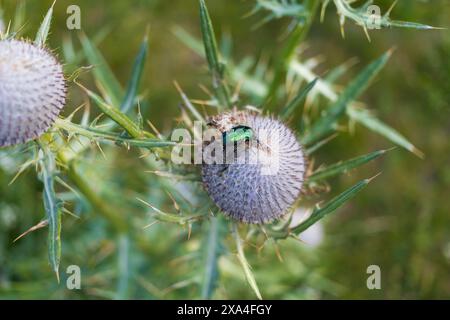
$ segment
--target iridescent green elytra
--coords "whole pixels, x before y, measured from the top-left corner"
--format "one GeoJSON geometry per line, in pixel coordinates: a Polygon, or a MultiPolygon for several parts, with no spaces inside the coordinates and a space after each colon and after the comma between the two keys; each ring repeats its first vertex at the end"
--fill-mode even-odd
{"type": "Polygon", "coordinates": [[[243,140],[248,141],[252,139],[254,135],[253,130],[249,127],[240,125],[240,126],[233,127],[230,131],[226,132],[223,133],[223,141],[224,145],[225,145],[230,142],[238,142],[243,140]]]}

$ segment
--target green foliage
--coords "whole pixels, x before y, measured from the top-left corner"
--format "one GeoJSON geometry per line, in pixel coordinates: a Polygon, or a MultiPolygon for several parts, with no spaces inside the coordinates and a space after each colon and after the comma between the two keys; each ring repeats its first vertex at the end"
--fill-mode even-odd
{"type": "MultiPolygon", "coordinates": [[[[359,297],[373,298],[358,275],[364,273],[366,265],[375,256],[386,264],[393,260],[388,276],[399,287],[381,295],[392,297],[440,297],[445,291],[433,276],[423,277],[416,264],[434,271],[444,279],[447,210],[435,207],[437,196],[428,191],[430,178],[422,177],[415,184],[405,178],[413,171],[402,164],[414,161],[397,151],[380,160],[387,150],[378,150],[384,141],[368,135],[370,131],[420,156],[421,152],[404,136],[381,120],[388,113],[389,93],[374,97],[362,95],[374,77],[384,77],[390,70],[381,71],[388,60],[390,51],[366,66],[346,85],[339,82],[352,78],[351,61],[339,65],[335,56],[324,51],[330,71],[324,74],[316,49],[308,59],[304,51],[305,41],[321,39],[323,33],[315,30],[320,1],[255,0],[251,18],[241,19],[231,34],[244,33],[245,44],[235,41],[236,52],[231,52],[230,37],[217,37],[215,13],[221,13],[230,19],[237,15],[214,3],[199,0],[200,15],[191,26],[173,27],[175,35],[206,63],[212,79],[210,92],[203,76],[188,72],[186,77],[171,74],[165,83],[162,69],[172,64],[184,72],[188,66],[197,69],[200,60],[185,48],[180,49],[167,35],[162,36],[165,46],[153,44],[159,40],[156,32],[142,36],[143,24],[138,23],[140,32],[128,32],[133,26],[122,25],[119,34],[105,36],[104,29],[93,36],[87,31],[79,36],[79,42],[66,38],[61,45],[72,73],[68,109],[74,112],[57,120],[52,130],[36,144],[0,150],[0,296],[7,298],[197,298],[323,298],[352,297],[352,292],[358,290],[359,297]],[[227,221],[204,193],[197,168],[173,165],[170,161],[170,149],[175,143],[169,140],[171,129],[181,126],[193,131],[192,120],[204,121],[207,115],[234,106],[241,107],[248,103],[254,104],[257,111],[271,113],[287,121],[307,146],[310,165],[305,193],[295,207],[309,213],[298,222],[296,209],[285,221],[265,226],[247,226],[227,221]],[[83,270],[83,291],[69,292],[50,275],[70,264],[79,264],[83,270]],[[301,237],[315,224],[326,225],[326,241],[317,249],[301,237]],[[363,193],[372,179],[363,179],[357,169],[370,163],[384,174],[363,193]],[[261,13],[264,17],[256,25],[268,36],[254,38],[246,23],[254,26],[261,13]],[[176,91],[172,88],[159,92],[155,84],[168,87],[173,78],[177,78],[176,91]],[[284,37],[275,39],[270,32],[285,30],[285,20],[290,24],[284,37]],[[177,53],[158,55],[159,47],[173,46],[177,53]],[[191,99],[200,83],[207,98],[191,99]],[[146,71],[148,66],[155,68],[160,65],[154,82],[146,71]],[[421,198],[423,192],[429,199],[419,208],[413,200],[421,198]],[[402,271],[415,274],[404,281],[396,275],[402,271]],[[180,101],[181,108],[173,117],[168,111],[180,101]],[[135,42],[138,55],[124,56],[135,42]],[[19,168],[13,185],[6,187],[14,174],[10,167],[19,168]],[[8,222],[8,213],[19,212],[14,223],[8,222]],[[379,119],[362,100],[379,110],[379,119]],[[35,183],[34,163],[42,183],[35,183]],[[11,238],[27,230],[12,246],[11,238]],[[47,227],[47,246],[40,228],[47,227]],[[131,43],[117,43],[126,34],[131,43]],[[368,130],[354,131],[355,122],[368,130]],[[119,81],[124,73],[130,74],[128,81],[119,81]],[[48,254],[51,268],[46,264],[44,249],[48,254]],[[409,265],[411,269],[398,271],[399,266],[409,265]],[[342,132],[356,133],[354,140],[342,132]],[[427,256],[444,261],[431,263],[427,256]],[[329,187],[334,197],[323,194],[329,187]],[[348,160],[350,154],[364,154],[348,160]],[[195,30],[194,36],[183,28],[195,30]],[[149,39],[152,43],[148,59],[149,39]]],[[[365,7],[350,6],[350,1],[333,1],[339,15],[365,28],[365,7]]],[[[422,137],[401,123],[414,123],[405,106],[388,122],[417,139],[422,137]]],[[[16,36],[27,20],[24,1],[16,7],[10,36],[16,36]]],[[[41,24],[36,40],[39,45],[46,44],[54,11],[52,6],[41,24]]],[[[336,50],[336,57],[345,54],[354,55],[355,42],[327,35],[326,41],[333,39],[347,51],[336,50]]],[[[394,93],[405,82],[402,76],[376,85],[394,93]]],[[[424,25],[394,21],[385,14],[382,25],[427,29],[424,25]]],[[[448,173],[443,168],[435,179],[441,190],[445,190],[448,173]]],[[[60,47],[56,24],[61,19],[53,19],[52,48],[60,47]]],[[[127,4],[112,4],[108,9],[123,14],[127,4]]],[[[441,149],[446,135],[429,139],[441,149]]],[[[380,42],[371,52],[382,52],[391,46],[380,42]]],[[[431,85],[430,92],[437,100],[443,92],[431,85]]],[[[362,61],[369,61],[373,55],[361,53],[357,52],[362,61]]],[[[432,119],[428,111],[416,110],[427,119],[432,119]]],[[[435,159],[445,168],[447,157],[435,159]]],[[[448,56],[445,49],[433,62],[448,56]]],[[[427,171],[434,172],[435,168],[423,163],[427,171]]],[[[449,81],[446,72],[441,82],[449,81]]],[[[86,9],[96,5],[85,2],[86,9]]],[[[227,3],[226,7],[241,8],[227,3]]]]}
{"type": "Polygon", "coordinates": [[[48,251],[50,264],[57,277],[59,282],[59,269],[61,257],[61,208],[62,204],[60,200],[59,200],[55,191],[54,182],[56,171],[56,165],[54,155],[45,144],[42,144],[39,164],[40,170],[40,178],[44,185],[43,196],[43,200],[47,218],[49,230],[48,237],[48,251]]]}
{"type": "Polygon", "coordinates": [[[307,9],[303,4],[296,0],[257,0],[252,11],[248,14],[249,16],[257,13],[261,11],[265,11],[270,12],[258,23],[258,27],[275,19],[283,18],[288,17],[292,18],[296,23],[303,23],[310,15],[307,9]]]}
{"type": "Polygon", "coordinates": [[[119,106],[123,96],[123,90],[119,82],[112,72],[108,64],[102,55],[98,50],[92,43],[86,35],[81,35],[80,39],[83,47],[83,51],[89,63],[94,66],[93,70],[96,80],[100,83],[100,88],[108,101],[115,107],[119,106]]]}
{"type": "Polygon", "coordinates": [[[296,118],[301,120],[303,112],[303,108],[300,104],[304,101],[309,93],[316,83],[318,79],[315,79],[306,86],[297,94],[295,98],[290,101],[284,108],[280,116],[284,119],[288,119],[295,112],[296,114],[296,118]]]}
{"type": "Polygon", "coordinates": [[[347,87],[332,106],[328,108],[326,115],[318,120],[311,128],[303,139],[303,143],[307,145],[334,131],[337,120],[344,115],[345,115],[347,106],[353,101],[359,97],[370,82],[385,65],[391,54],[391,52],[389,51],[366,67],[347,87]]]}
{"type": "Polygon", "coordinates": [[[388,150],[379,150],[381,151],[376,151],[366,155],[361,156],[348,160],[337,163],[317,170],[309,176],[308,180],[309,182],[318,181],[323,179],[327,179],[333,177],[342,173],[345,173],[354,168],[356,168],[376,159],[381,156],[385,154],[388,150]]]}
{"type": "Polygon", "coordinates": [[[291,229],[291,233],[297,235],[304,231],[310,227],[324,217],[329,214],[333,212],[355,196],[359,192],[364,188],[370,183],[371,179],[366,179],[361,181],[347,190],[337,196],[328,202],[320,208],[315,208],[309,217],[305,221],[291,229]]]}
{"type": "Polygon", "coordinates": [[[419,150],[407,139],[402,135],[392,128],[388,126],[378,119],[372,114],[366,110],[360,110],[356,108],[350,108],[346,111],[352,119],[363,125],[369,129],[385,137],[396,144],[400,146],[422,158],[423,158],[423,153],[419,150]]]}
{"type": "Polygon", "coordinates": [[[140,83],[147,56],[148,48],[148,35],[146,35],[142,43],[138,54],[135,61],[132,72],[132,76],[130,78],[125,95],[120,107],[120,111],[126,114],[133,106],[135,103],[135,99],[138,93],[140,83]]]}
{"type": "MultiPolygon", "coordinates": [[[[343,30],[346,18],[347,19],[353,20],[355,23],[363,28],[369,40],[370,40],[367,29],[370,24],[374,22],[371,13],[368,9],[372,2],[373,1],[368,1],[364,4],[359,7],[355,8],[351,6],[350,2],[346,0],[332,0],[335,6],[340,17],[341,29],[342,35],[345,35],[343,30]]],[[[418,23],[402,21],[398,21],[390,19],[390,14],[398,0],[395,0],[391,6],[385,14],[380,17],[379,21],[375,23],[379,23],[379,27],[396,27],[418,29],[426,30],[437,29],[431,26],[418,23]]],[[[324,3],[324,9],[330,1],[330,0],[326,0],[324,3]]]]}
{"type": "Polygon", "coordinates": [[[232,232],[236,243],[237,255],[239,261],[244,271],[245,277],[248,283],[254,292],[256,296],[259,300],[262,300],[262,296],[261,294],[254,275],[251,269],[251,267],[244,253],[242,241],[238,232],[236,224],[233,223],[232,228],[233,228],[232,232]]]}
{"type": "Polygon", "coordinates": [[[221,221],[222,217],[213,217],[208,224],[205,225],[206,228],[204,240],[202,244],[203,249],[202,260],[204,264],[201,284],[201,299],[211,299],[218,284],[219,278],[219,265],[218,260],[224,251],[223,244],[223,239],[225,231],[223,227],[223,221],[221,221]]]}
{"type": "Polygon", "coordinates": [[[50,28],[53,12],[54,2],[53,4],[48,11],[40,27],[36,36],[35,43],[38,46],[42,47],[45,45],[50,29],[50,28]]]}
{"type": "Polygon", "coordinates": [[[215,36],[212,24],[204,0],[200,0],[200,22],[205,52],[209,67],[213,80],[213,87],[214,89],[221,107],[231,107],[231,103],[227,86],[224,81],[225,67],[224,63],[220,60],[215,36]]]}

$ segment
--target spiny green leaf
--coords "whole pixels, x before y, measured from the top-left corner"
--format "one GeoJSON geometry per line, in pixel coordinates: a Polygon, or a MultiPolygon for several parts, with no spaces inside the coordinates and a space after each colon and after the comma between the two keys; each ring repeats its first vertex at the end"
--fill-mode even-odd
{"type": "Polygon", "coordinates": [[[98,82],[101,88],[104,92],[106,96],[110,101],[110,102],[115,108],[119,108],[123,95],[123,90],[119,82],[111,70],[109,66],[103,56],[89,39],[86,35],[82,34],[80,38],[84,53],[89,63],[94,66],[93,73],[95,78],[98,82]]]}
{"type": "Polygon", "coordinates": [[[215,290],[219,276],[218,261],[222,253],[222,241],[223,233],[222,226],[223,222],[222,217],[212,217],[210,220],[203,245],[204,251],[203,249],[204,271],[202,276],[201,295],[201,299],[211,299],[215,290]]]}
{"type": "MultiPolygon", "coordinates": [[[[82,60],[86,58],[83,48],[75,52],[73,41],[71,36],[63,37],[62,50],[64,55],[64,59],[67,64],[65,67],[67,68],[68,66],[73,68],[79,65],[82,60]]],[[[110,27],[104,26],[94,35],[91,41],[93,46],[96,46],[104,40],[108,35],[110,31],[110,27]]]]}
{"type": "Polygon", "coordinates": [[[385,137],[394,143],[402,147],[418,156],[418,157],[423,158],[424,156],[423,152],[416,148],[415,146],[396,130],[390,127],[378,119],[367,110],[354,108],[348,108],[347,112],[351,118],[369,129],[385,137]]]}
{"type": "MultiPolygon", "coordinates": [[[[227,60],[227,70],[235,84],[241,84],[241,91],[253,96],[255,104],[260,104],[267,93],[267,87],[262,78],[261,74],[257,75],[256,72],[254,75],[249,73],[249,69],[255,64],[255,60],[251,57],[247,56],[241,62],[236,65],[233,64],[231,60],[227,60]]],[[[172,29],[176,37],[195,53],[202,57],[205,57],[204,47],[201,41],[197,39],[180,27],[176,26],[172,29]]],[[[259,64],[260,70],[267,67],[261,68],[264,63],[259,64]]]]}
{"type": "Polygon", "coordinates": [[[205,119],[204,118],[191,102],[188,97],[183,91],[177,82],[175,80],[174,84],[181,97],[183,101],[183,106],[185,106],[192,114],[196,119],[198,121],[203,122],[201,123],[205,122],[205,119]]]}
{"type": "Polygon", "coordinates": [[[48,35],[52,18],[53,12],[53,8],[56,1],[56,0],[55,1],[50,8],[47,13],[40,27],[36,36],[35,43],[37,46],[42,47],[45,45],[48,35]]]}
{"type": "Polygon", "coordinates": [[[245,16],[250,16],[255,14],[260,11],[268,11],[269,13],[258,23],[254,27],[254,29],[258,28],[274,19],[279,19],[285,17],[289,17],[293,19],[300,24],[304,23],[304,20],[310,16],[310,13],[306,9],[304,5],[295,0],[288,1],[270,0],[257,0],[256,4],[250,13],[245,16]]]}
{"type": "MultiPolygon", "coordinates": [[[[316,83],[318,79],[317,78],[311,82],[304,87],[297,95],[297,96],[288,103],[281,113],[281,119],[285,119],[289,118],[304,100],[308,94],[312,89],[316,83]]],[[[302,109],[297,112],[296,111],[297,117],[297,118],[301,118],[301,116],[303,112],[303,108],[300,108],[302,109]]]]}
{"type": "Polygon", "coordinates": [[[48,241],[48,250],[49,260],[53,270],[55,273],[59,283],[59,268],[61,256],[61,202],[57,197],[54,188],[54,176],[56,169],[56,162],[53,154],[45,144],[41,144],[42,158],[40,162],[40,178],[44,185],[43,198],[44,206],[46,213],[49,228],[48,241]]]}
{"type": "Polygon", "coordinates": [[[262,300],[262,297],[254,276],[249,263],[248,262],[245,256],[242,244],[242,240],[238,232],[236,223],[232,223],[232,230],[236,245],[237,251],[237,256],[240,263],[244,271],[245,277],[247,281],[259,300],[262,300]]]}
{"type": "Polygon", "coordinates": [[[327,110],[327,114],[315,122],[310,129],[308,133],[304,138],[302,142],[307,145],[334,131],[336,123],[341,116],[345,114],[348,104],[358,98],[367,87],[371,81],[385,65],[391,55],[391,49],[379,58],[370,64],[360,72],[358,76],[353,80],[341,94],[336,102],[327,110]]]}
{"type": "Polygon", "coordinates": [[[153,210],[154,212],[154,218],[160,221],[164,222],[173,223],[181,225],[185,225],[197,220],[198,220],[204,217],[204,214],[192,215],[181,215],[177,213],[168,213],[161,210],[157,208],[151,204],[139,198],[137,198],[137,200],[153,210]]]}
{"type": "MultiPolygon", "coordinates": [[[[296,49],[305,38],[309,31],[316,13],[320,5],[320,1],[314,0],[305,0],[304,5],[306,9],[310,14],[305,24],[298,23],[287,39],[286,43],[282,49],[281,54],[276,61],[275,74],[267,91],[267,95],[264,99],[268,102],[273,99],[284,79],[286,74],[287,65],[293,56],[296,49]]],[[[266,103],[266,110],[273,111],[275,108],[275,104],[266,103]]]]}
{"type": "Polygon", "coordinates": [[[325,204],[323,207],[314,209],[311,215],[306,220],[295,227],[291,231],[292,233],[297,235],[301,233],[320,220],[327,215],[335,211],[344,204],[351,199],[359,192],[367,186],[373,178],[371,179],[366,179],[359,182],[355,185],[348,189],[325,204]]]}
{"type": "Polygon", "coordinates": [[[123,100],[120,109],[123,113],[127,113],[133,105],[137,92],[139,88],[140,81],[145,64],[148,48],[148,36],[146,35],[142,43],[138,54],[135,60],[134,64],[131,78],[128,84],[124,99],[123,100]]]}
{"type": "Polygon", "coordinates": [[[125,138],[123,136],[106,131],[99,130],[91,127],[88,127],[76,124],[64,119],[56,119],[55,123],[55,127],[66,131],[72,134],[76,134],[87,138],[91,141],[94,140],[102,142],[105,141],[115,142],[116,144],[141,148],[151,149],[152,148],[159,148],[173,146],[177,144],[176,142],[150,138],[143,139],[139,139],[125,138]]]}
{"type": "Polygon", "coordinates": [[[254,13],[262,9],[272,12],[274,18],[291,17],[297,18],[310,16],[308,12],[303,4],[298,3],[298,1],[291,1],[265,0],[257,0],[255,7],[252,13],[254,13]]]}
{"type": "Polygon", "coordinates": [[[208,64],[212,72],[217,73],[221,77],[223,74],[223,69],[219,57],[216,40],[211,20],[204,0],[200,0],[200,10],[201,28],[203,39],[204,47],[208,64]]]}
{"type": "Polygon", "coordinates": [[[386,153],[389,150],[380,150],[368,154],[351,159],[346,161],[340,162],[330,166],[320,169],[312,174],[308,179],[309,182],[317,181],[325,179],[347,172],[352,169],[356,168],[376,159],[386,153]]]}
{"type": "Polygon", "coordinates": [[[368,31],[374,24],[378,23],[380,28],[383,27],[396,27],[418,29],[423,30],[438,29],[442,29],[423,24],[411,22],[391,20],[389,16],[395,5],[398,0],[395,0],[391,6],[385,14],[378,19],[380,20],[374,20],[373,15],[368,11],[371,1],[367,1],[366,3],[359,7],[352,7],[348,1],[344,0],[333,0],[334,3],[341,18],[341,31],[344,36],[343,28],[344,28],[345,18],[347,18],[354,21],[355,23],[363,28],[370,42],[368,31]]]}
{"type": "Polygon", "coordinates": [[[134,138],[142,138],[143,133],[139,126],[135,123],[126,115],[117,109],[113,107],[108,104],[98,95],[86,88],[80,85],[80,86],[105,114],[124,129],[125,129],[130,136],[134,138]]]}
{"type": "Polygon", "coordinates": [[[205,52],[210,71],[212,75],[213,87],[220,103],[222,107],[231,107],[231,102],[229,92],[223,78],[225,73],[225,65],[220,60],[215,36],[211,20],[204,0],[200,0],[200,11],[201,29],[205,52]]]}
{"type": "Polygon", "coordinates": [[[428,25],[412,22],[403,21],[395,20],[382,20],[382,26],[387,27],[393,27],[408,28],[422,30],[432,30],[434,29],[439,30],[444,28],[435,27],[428,25]]]}

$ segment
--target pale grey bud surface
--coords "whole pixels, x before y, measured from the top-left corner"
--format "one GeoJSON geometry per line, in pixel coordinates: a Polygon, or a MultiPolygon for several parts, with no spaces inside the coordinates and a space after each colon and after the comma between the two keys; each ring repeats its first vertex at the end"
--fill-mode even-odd
{"type": "Polygon", "coordinates": [[[14,39],[0,41],[0,147],[20,144],[37,138],[50,128],[65,104],[66,96],[66,86],[62,66],[50,52],[29,42],[14,39]]]}
{"type": "Polygon", "coordinates": [[[237,154],[233,162],[209,164],[202,164],[202,178],[205,189],[215,203],[223,213],[231,218],[245,223],[258,224],[267,223],[280,218],[286,214],[300,196],[304,179],[305,167],[304,152],[295,135],[285,124],[276,118],[260,115],[256,113],[236,110],[215,116],[210,119],[209,124],[217,129],[222,133],[226,133],[235,128],[250,128],[252,139],[251,143],[247,143],[247,149],[241,154],[237,154]],[[262,139],[262,133],[270,139],[262,139]],[[243,162],[243,157],[251,161],[243,162]],[[259,152],[260,156],[254,156],[259,152]]]}

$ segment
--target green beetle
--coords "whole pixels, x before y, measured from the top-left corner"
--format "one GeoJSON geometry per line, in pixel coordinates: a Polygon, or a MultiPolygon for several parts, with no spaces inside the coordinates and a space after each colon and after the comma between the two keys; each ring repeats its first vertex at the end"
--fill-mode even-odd
{"type": "Polygon", "coordinates": [[[249,141],[253,138],[254,134],[253,130],[250,127],[246,126],[240,125],[235,127],[233,127],[230,131],[222,133],[223,139],[223,144],[225,145],[231,142],[235,143],[243,140],[248,141],[249,141]]]}
{"type": "Polygon", "coordinates": [[[258,148],[271,152],[270,148],[266,144],[261,142],[256,136],[252,128],[243,125],[239,125],[234,127],[230,130],[222,133],[223,146],[225,150],[225,148],[228,143],[232,143],[236,146],[238,142],[243,141],[248,142],[254,140],[257,144],[258,148]]]}

